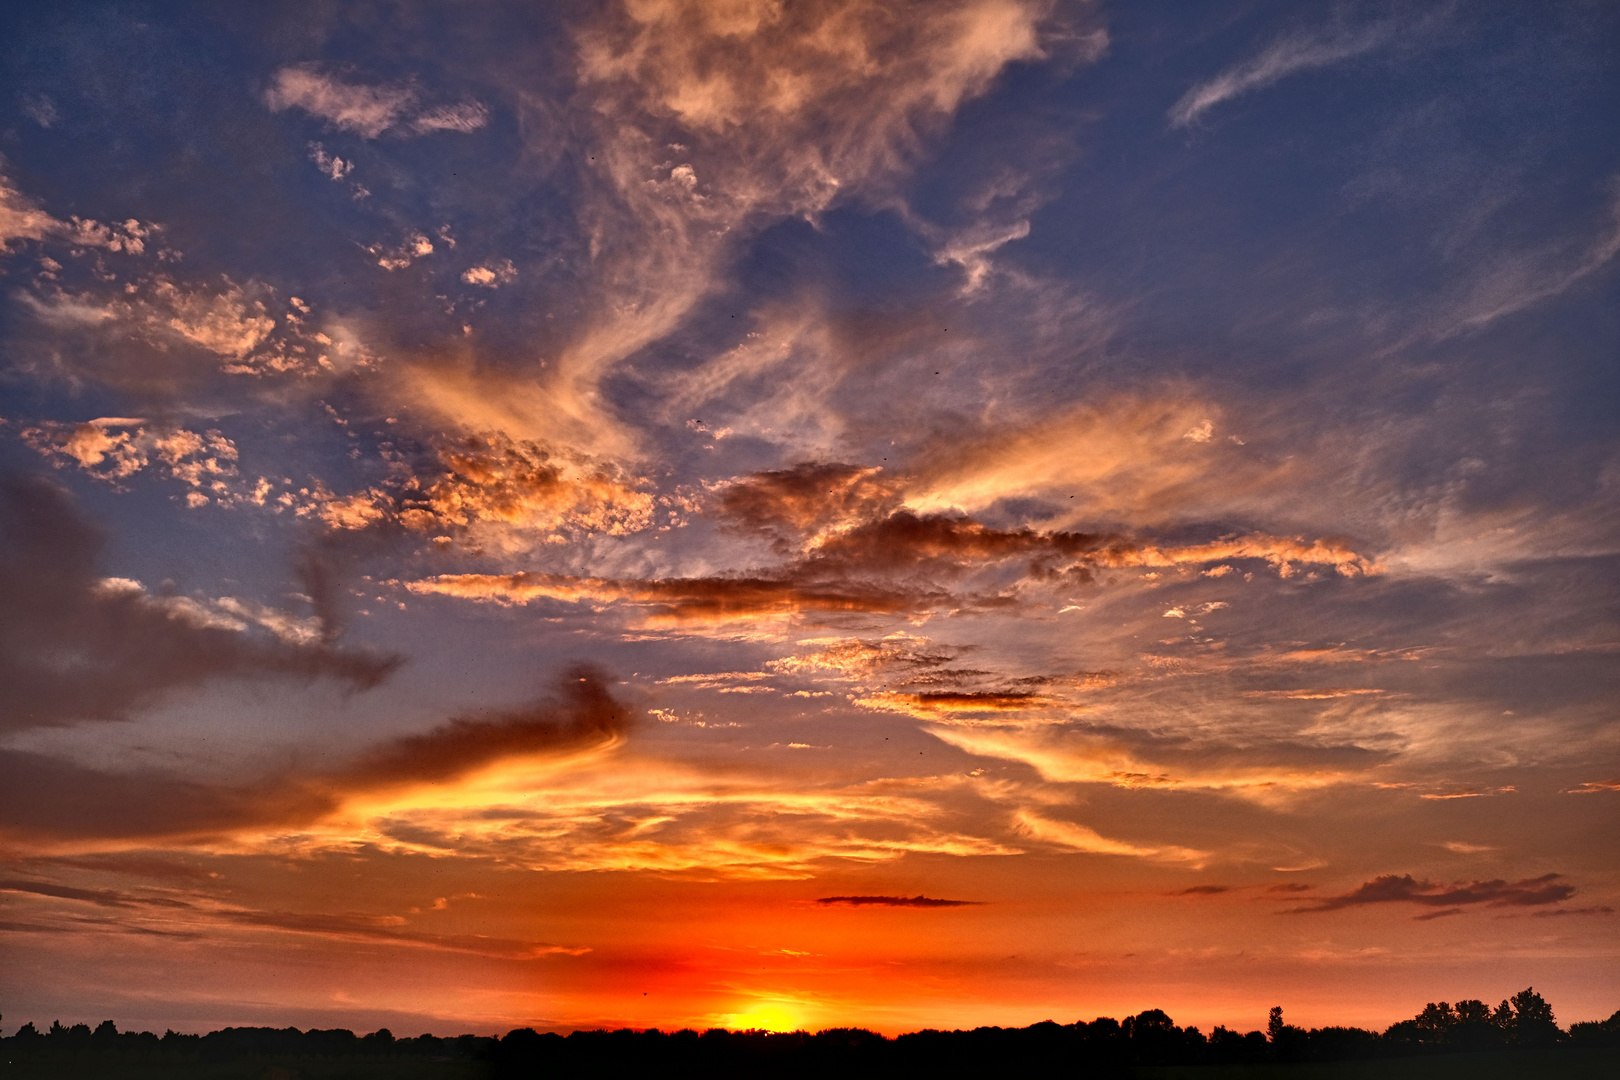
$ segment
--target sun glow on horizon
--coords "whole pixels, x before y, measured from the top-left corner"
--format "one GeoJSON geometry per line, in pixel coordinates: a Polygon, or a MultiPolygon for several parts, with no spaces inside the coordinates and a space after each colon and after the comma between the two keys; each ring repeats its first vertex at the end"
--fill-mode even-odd
{"type": "Polygon", "coordinates": [[[745,1010],[721,1016],[717,1025],[735,1031],[756,1030],[780,1033],[802,1030],[805,1024],[803,1013],[798,1005],[779,1000],[759,1000],[745,1010]]]}

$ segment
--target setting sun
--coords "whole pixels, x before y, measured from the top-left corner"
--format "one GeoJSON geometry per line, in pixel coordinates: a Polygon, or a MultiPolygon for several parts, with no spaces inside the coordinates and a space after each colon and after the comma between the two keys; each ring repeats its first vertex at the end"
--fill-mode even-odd
{"type": "Polygon", "coordinates": [[[757,1030],[783,1032],[798,1030],[802,1027],[801,1014],[796,1008],[779,1002],[764,1001],[756,1003],[745,1011],[727,1014],[720,1018],[719,1025],[732,1030],[757,1030]]]}

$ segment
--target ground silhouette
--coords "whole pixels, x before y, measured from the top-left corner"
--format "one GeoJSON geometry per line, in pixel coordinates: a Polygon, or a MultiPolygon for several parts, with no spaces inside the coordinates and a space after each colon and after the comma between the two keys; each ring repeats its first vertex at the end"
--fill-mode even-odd
{"type": "Polygon", "coordinates": [[[559,1033],[517,1029],[500,1038],[473,1035],[396,1038],[387,1028],[361,1036],[347,1030],[232,1027],[202,1035],[119,1031],[110,1019],[95,1027],[54,1023],[45,1032],[28,1023],[0,1043],[0,1077],[207,1077],[211,1080],[354,1078],[486,1078],[688,1073],[708,1077],[902,1075],[924,1077],[995,1075],[1019,1069],[1081,1077],[1400,1076],[1425,1077],[1620,1076],[1620,1010],[1604,1021],[1558,1026],[1550,1004],[1529,987],[1493,1008],[1478,999],[1430,1003],[1418,1014],[1381,1032],[1351,1027],[1299,1028],[1286,1023],[1281,1007],[1272,1009],[1265,1032],[1181,1027],[1158,1008],[1125,1018],[946,1031],[929,1029],[889,1038],[857,1027],[810,1032],[606,1030],[559,1033]]]}

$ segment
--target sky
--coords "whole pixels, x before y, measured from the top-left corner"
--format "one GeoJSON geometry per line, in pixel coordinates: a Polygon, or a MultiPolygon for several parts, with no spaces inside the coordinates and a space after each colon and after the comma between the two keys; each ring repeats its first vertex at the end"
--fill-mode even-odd
{"type": "Polygon", "coordinates": [[[1610,3],[1070,3],[1063,0],[625,0],[354,3],[6,5],[0,23],[0,997],[4,1029],[56,1019],[183,1032],[246,1024],[448,1033],[611,1026],[916,1030],[1168,1011],[1178,1023],[1255,1029],[1276,1004],[1292,1024],[1385,1026],[1438,999],[1500,998],[1533,984],[1567,1026],[1620,1007],[1620,619],[1620,10],[1610,3]]]}

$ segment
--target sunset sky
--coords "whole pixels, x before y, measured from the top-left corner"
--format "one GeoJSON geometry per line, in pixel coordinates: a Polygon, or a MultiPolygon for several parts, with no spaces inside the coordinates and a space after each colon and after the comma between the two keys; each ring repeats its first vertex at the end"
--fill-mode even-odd
{"type": "Polygon", "coordinates": [[[1259,1028],[1273,1004],[1293,1023],[1384,1026],[1442,998],[1500,998],[1533,984],[1567,1026],[1620,1008],[1620,10],[1613,3],[1067,3],[1060,0],[613,0],[404,3],[5,5],[0,30],[0,1000],[4,1031],[55,1020],[194,1031],[246,1023],[445,1033],[592,1027],[922,1028],[1065,1021],[1163,1008],[1182,1024],[1259,1028]]]}

